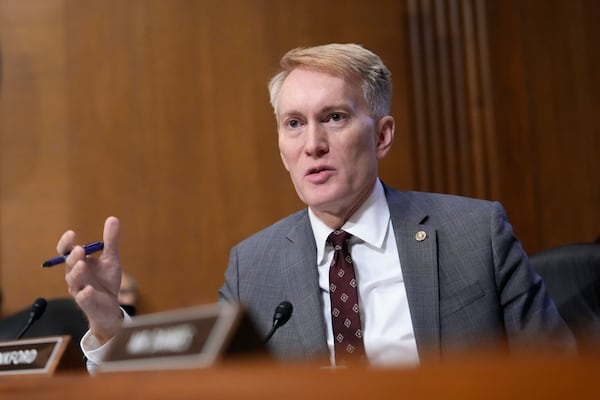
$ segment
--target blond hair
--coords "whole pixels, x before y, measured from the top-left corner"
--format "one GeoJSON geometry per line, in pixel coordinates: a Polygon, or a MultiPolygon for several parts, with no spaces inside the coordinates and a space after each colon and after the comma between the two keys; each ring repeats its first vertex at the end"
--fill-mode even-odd
{"type": "Polygon", "coordinates": [[[358,79],[361,83],[363,94],[371,116],[375,118],[380,118],[390,113],[392,89],[391,80],[391,73],[383,63],[379,56],[357,44],[339,44],[335,43],[305,48],[297,48],[289,51],[281,58],[280,65],[281,69],[270,81],[268,86],[270,97],[270,101],[276,115],[278,114],[278,104],[280,91],[284,81],[295,68],[304,68],[333,74],[348,79],[358,79]]]}

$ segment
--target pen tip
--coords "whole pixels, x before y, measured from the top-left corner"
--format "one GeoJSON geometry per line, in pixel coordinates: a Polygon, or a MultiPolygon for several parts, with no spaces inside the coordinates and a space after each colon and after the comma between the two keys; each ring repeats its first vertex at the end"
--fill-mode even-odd
{"type": "Polygon", "coordinates": [[[51,266],[51,263],[49,262],[45,262],[40,265],[43,267],[47,267],[51,266]]]}

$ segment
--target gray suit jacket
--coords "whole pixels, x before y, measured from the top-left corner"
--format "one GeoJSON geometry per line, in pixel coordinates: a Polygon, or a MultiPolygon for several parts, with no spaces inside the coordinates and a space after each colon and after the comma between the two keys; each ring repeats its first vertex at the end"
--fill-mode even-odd
{"type": "MultiPolygon", "coordinates": [[[[503,342],[513,348],[528,343],[534,336],[536,341],[550,339],[568,347],[575,345],[572,336],[546,292],[543,282],[530,268],[527,257],[516,237],[500,203],[448,195],[414,192],[401,192],[384,185],[400,258],[418,350],[421,356],[438,355],[466,349],[475,349],[489,342],[503,342]],[[416,241],[415,234],[420,231],[426,232],[426,240],[416,241]]],[[[222,299],[241,303],[255,322],[260,333],[267,334],[272,324],[273,309],[283,300],[291,301],[294,308],[290,321],[276,332],[269,343],[270,350],[280,359],[294,359],[327,357],[326,330],[317,272],[316,247],[306,209],[285,218],[243,241],[232,249],[224,284],[219,293],[222,299]]]]}

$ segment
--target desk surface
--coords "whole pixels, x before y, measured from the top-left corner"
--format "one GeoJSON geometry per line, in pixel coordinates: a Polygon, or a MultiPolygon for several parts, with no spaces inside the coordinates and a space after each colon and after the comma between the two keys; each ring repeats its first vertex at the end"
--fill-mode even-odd
{"type": "Polygon", "coordinates": [[[576,358],[522,358],[476,357],[466,360],[425,365],[415,368],[379,369],[360,367],[333,370],[311,365],[288,364],[283,365],[261,360],[230,361],[205,369],[142,372],[108,373],[92,377],[83,372],[58,372],[52,377],[37,376],[0,378],[0,399],[94,399],[98,398],[171,399],[209,398],[230,399],[264,399],[273,398],[292,399],[325,398],[327,391],[336,390],[335,399],[470,399],[552,399],[600,399],[600,354],[576,358]]]}

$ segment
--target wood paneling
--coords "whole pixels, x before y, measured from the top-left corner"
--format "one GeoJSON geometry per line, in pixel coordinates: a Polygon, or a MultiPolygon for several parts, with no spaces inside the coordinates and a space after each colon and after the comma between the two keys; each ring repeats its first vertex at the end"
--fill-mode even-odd
{"type": "Polygon", "coordinates": [[[527,251],[533,252],[566,243],[594,240],[600,233],[600,188],[596,174],[599,169],[599,129],[594,117],[599,110],[598,44],[593,38],[599,37],[599,3],[591,0],[561,1],[408,0],[407,4],[411,67],[413,126],[415,135],[416,187],[423,190],[453,193],[502,201],[527,251]]]}
{"type": "Polygon", "coordinates": [[[292,47],[333,42],[358,42],[380,54],[393,73],[394,85],[393,113],[397,122],[395,148],[380,167],[384,181],[403,189],[432,190],[502,200],[517,232],[530,252],[562,243],[593,240],[600,232],[598,169],[598,55],[599,3],[593,0],[487,0],[378,0],[372,3],[361,0],[129,0],[0,0],[0,48],[2,52],[0,107],[0,281],[6,313],[26,306],[36,297],[67,296],[62,267],[42,271],[38,264],[53,253],[58,236],[68,228],[76,229],[82,242],[100,239],[104,218],[114,214],[122,220],[122,257],[125,268],[138,278],[142,294],[141,312],[169,309],[215,300],[232,244],[301,207],[278,155],[274,120],[265,86],[281,55],[292,47]]]}
{"type": "Polygon", "coordinates": [[[110,214],[122,220],[121,250],[124,267],[139,279],[142,299],[141,312],[157,311],[215,300],[232,244],[302,206],[279,159],[273,114],[269,104],[266,85],[282,54],[292,47],[337,41],[361,43],[379,53],[390,67],[395,78],[394,111],[399,117],[396,147],[381,169],[384,180],[399,187],[412,187],[412,180],[405,66],[404,3],[395,1],[378,1],[376,14],[371,3],[360,0],[319,1],[241,0],[108,0],[40,1],[0,0],[0,30],[4,72],[1,105],[2,170],[0,214],[1,276],[5,313],[26,306],[37,296],[67,295],[61,267],[41,271],[38,263],[52,254],[58,237],[68,228],[76,229],[82,243],[101,238],[103,220],[110,214]]]}
{"type": "Polygon", "coordinates": [[[600,129],[597,122],[600,100],[600,67],[598,38],[600,34],[600,3],[592,0],[552,1],[531,0],[527,1],[509,0],[500,2],[488,2],[487,12],[496,133],[496,151],[498,159],[498,181],[499,193],[528,251],[532,252],[566,243],[592,241],[600,235],[600,187],[598,176],[600,169],[600,129]]]}
{"type": "Polygon", "coordinates": [[[65,196],[71,185],[68,168],[69,146],[68,120],[66,112],[65,73],[66,56],[65,50],[63,1],[20,1],[0,1],[0,45],[2,53],[2,84],[0,98],[0,269],[4,311],[29,306],[36,297],[55,293],[66,294],[64,280],[59,271],[41,271],[40,262],[49,254],[54,254],[57,235],[72,222],[68,218],[70,204],[65,203],[65,196]]]}
{"type": "Polygon", "coordinates": [[[493,107],[489,73],[489,53],[486,28],[485,5],[484,1],[408,0],[408,5],[411,69],[414,122],[414,134],[416,138],[415,154],[419,163],[416,181],[420,190],[459,194],[481,198],[497,198],[495,170],[497,165],[495,158],[494,143],[493,107]]]}

